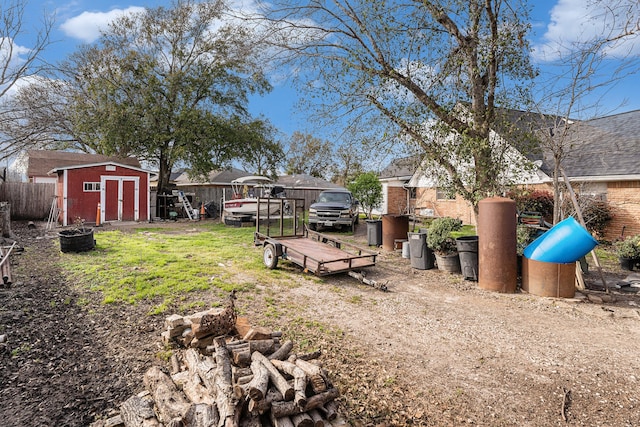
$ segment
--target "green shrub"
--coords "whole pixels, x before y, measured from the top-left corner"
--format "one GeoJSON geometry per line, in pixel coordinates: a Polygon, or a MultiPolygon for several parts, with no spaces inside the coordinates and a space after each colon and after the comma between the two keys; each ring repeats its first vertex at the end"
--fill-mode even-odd
{"type": "Polygon", "coordinates": [[[553,208],[554,206],[553,195],[550,191],[536,190],[516,189],[507,193],[507,197],[513,199],[516,203],[516,208],[518,212],[539,212],[547,221],[551,221],[553,217],[553,208]]]}
{"type": "Polygon", "coordinates": [[[640,235],[636,235],[625,238],[624,240],[615,242],[614,246],[619,257],[621,258],[640,259],[640,235]]]}
{"type": "Polygon", "coordinates": [[[454,253],[457,251],[455,241],[451,234],[454,231],[460,230],[462,227],[462,222],[461,220],[448,217],[444,217],[434,219],[428,229],[427,240],[427,246],[437,253],[443,255],[454,253]]]}

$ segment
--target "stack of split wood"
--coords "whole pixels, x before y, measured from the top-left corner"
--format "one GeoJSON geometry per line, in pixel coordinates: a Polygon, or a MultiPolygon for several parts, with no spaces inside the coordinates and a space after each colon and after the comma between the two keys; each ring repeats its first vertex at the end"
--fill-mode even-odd
{"type": "Polygon", "coordinates": [[[166,320],[166,330],[163,334],[164,339],[173,339],[188,348],[180,349],[171,357],[171,375],[158,367],[153,367],[144,374],[145,391],[130,398],[121,405],[119,415],[94,426],[217,426],[222,427],[249,426],[298,427],[343,426],[347,424],[338,418],[337,403],[338,391],[329,381],[327,373],[318,361],[320,353],[292,354],[293,343],[288,340],[280,344],[280,333],[250,326],[246,318],[235,318],[227,333],[210,339],[208,335],[200,336],[207,324],[221,325],[228,321],[221,309],[217,321],[205,320],[212,312],[185,317],[171,315],[166,320]]]}

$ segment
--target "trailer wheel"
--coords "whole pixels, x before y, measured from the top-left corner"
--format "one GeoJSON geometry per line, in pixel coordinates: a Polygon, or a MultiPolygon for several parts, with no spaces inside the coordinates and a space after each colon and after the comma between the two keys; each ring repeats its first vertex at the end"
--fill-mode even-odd
{"type": "Polygon", "coordinates": [[[264,246],[263,257],[263,261],[266,267],[270,269],[274,269],[277,267],[278,259],[275,248],[272,244],[268,244],[264,246]]]}

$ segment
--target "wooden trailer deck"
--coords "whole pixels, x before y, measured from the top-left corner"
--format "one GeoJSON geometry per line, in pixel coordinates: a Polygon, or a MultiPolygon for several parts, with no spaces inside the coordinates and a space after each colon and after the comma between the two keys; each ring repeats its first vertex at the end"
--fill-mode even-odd
{"type": "Polygon", "coordinates": [[[320,276],[346,272],[356,269],[374,266],[377,254],[369,251],[365,253],[361,250],[356,250],[356,253],[350,253],[343,249],[345,244],[334,239],[323,241],[323,235],[318,235],[319,239],[315,239],[308,237],[289,237],[276,239],[275,243],[280,244],[282,248],[282,258],[290,261],[302,267],[306,270],[320,276]]]}

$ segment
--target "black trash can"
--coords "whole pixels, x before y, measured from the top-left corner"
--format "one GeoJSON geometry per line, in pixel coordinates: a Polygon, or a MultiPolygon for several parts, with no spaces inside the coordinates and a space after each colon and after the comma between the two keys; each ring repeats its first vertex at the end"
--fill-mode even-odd
{"type": "Polygon", "coordinates": [[[409,232],[408,235],[411,266],[416,269],[426,270],[434,268],[434,255],[432,250],[427,245],[426,241],[427,233],[422,233],[409,232]]]}
{"type": "Polygon", "coordinates": [[[478,236],[464,236],[456,239],[456,244],[460,259],[461,271],[465,279],[474,281],[478,281],[478,236]]]}
{"type": "Polygon", "coordinates": [[[382,220],[367,220],[367,239],[368,245],[378,247],[382,245],[382,220]]]}

